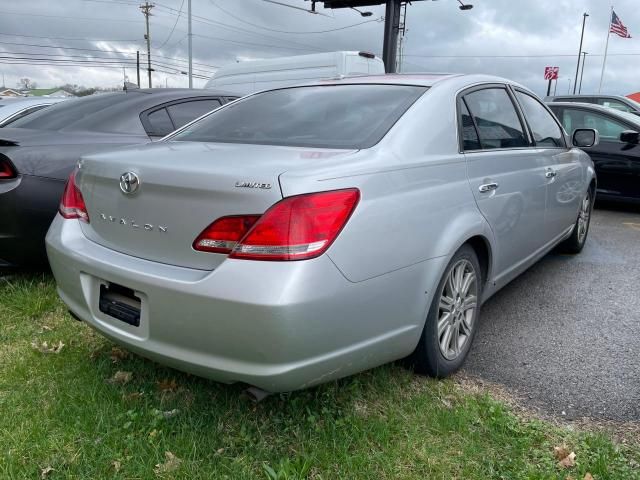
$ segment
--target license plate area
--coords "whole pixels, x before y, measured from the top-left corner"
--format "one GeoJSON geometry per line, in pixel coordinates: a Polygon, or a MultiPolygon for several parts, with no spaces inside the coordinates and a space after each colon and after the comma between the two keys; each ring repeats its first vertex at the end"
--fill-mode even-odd
{"type": "Polygon", "coordinates": [[[129,325],[136,327],[140,327],[141,307],[141,299],[137,297],[132,289],[114,283],[100,284],[99,310],[103,313],[111,317],[121,321],[129,325]]]}

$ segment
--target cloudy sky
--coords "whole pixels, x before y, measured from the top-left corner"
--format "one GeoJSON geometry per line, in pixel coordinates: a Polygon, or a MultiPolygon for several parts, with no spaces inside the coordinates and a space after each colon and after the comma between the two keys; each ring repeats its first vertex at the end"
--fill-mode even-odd
{"type": "MultiPolygon", "coordinates": [[[[467,0],[475,6],[471,11],[459,11],[457,0],[415,1],[408,9],[407,30],[403,62],[403,71],[476,72],[496,74],[521,82],[540,94],[547,92],[543,72],[546,65],[561,67],[557,93],[566,93],[575,74],[583,12],[589,13],[583,50],[588,52],[582,88],[583,94],[597,91],[602,64],[610,12],[609,2],[598,0],[467,0]]],[[[135,51],[145,52],[143,16],[135,0],[32,0],[28,3],[3,0],[0,5],[0,69],[6,86],[14,87],[19,79],[26,76],[42,87],[51,87],[67,83],[88,86],[114,87],[122,84],[123,73],[136,82],[135,51]]],[[[193,0],[193,30],[195,86],[202,86],[218,66],[245,60],[340,50],[364,50],[381,54],[384,7],[372,7],[373,16],[366,18],[351,10],[318,10],[325,15],[315,15],[260,0],[193,0]]],[[[187,86],[187,78],[179,72],[186,70],[187,46],[186,0],[162,0],[152,10],[151,31],[154,86],[187,86]]],[[[617,0],[615,10],[634,38],[624,40],[612,34],[603,91],[625,95],[640,90],[640,0],[617,0]]],[[[292,6],[309,8],[307,0],[279,0],[292,6]]],[[[146,86],[146,72],[142,71],[142,83],[146,86]]]]}

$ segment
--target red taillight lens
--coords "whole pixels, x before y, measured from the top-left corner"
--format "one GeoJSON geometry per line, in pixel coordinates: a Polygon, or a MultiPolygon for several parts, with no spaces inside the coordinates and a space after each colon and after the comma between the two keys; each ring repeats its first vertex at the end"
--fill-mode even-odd
{"type": "Polygon", "coordinates": [[[8,159],[0,158],[0,180],[7,179],[11,179],[16,177],[16,172],[11,164],[8,159]]]}
{"type": "Polygon", "coordinates": [[[243,216],[233,216],[223,217],[217,220],[207,227],[196,239],[192,245],[195,250],[208,252],[229,254],[237,244],[241,240],[260,217],[259,215],[247,215],[243,216]]]}
{"type": "Polygon", "coordinates": [[[59,207],[59,213],[66,219],[78,219],[89,224],[89,218],[84,200],[82,194],[76,184],[75,178],[76,172],[74,171],[70,176],[65,187],[59,207]]]}
{"type": "Polygon", "coordinates": [[[229,258],[243,259],[283,261],[309,259],[319,256],[327,250],[345,225],[355,208],[360,198],[359,189],[348,189],[300,195],[286,198],[271,207],[255,224],[248,233],[235,247],[229,258]]]}

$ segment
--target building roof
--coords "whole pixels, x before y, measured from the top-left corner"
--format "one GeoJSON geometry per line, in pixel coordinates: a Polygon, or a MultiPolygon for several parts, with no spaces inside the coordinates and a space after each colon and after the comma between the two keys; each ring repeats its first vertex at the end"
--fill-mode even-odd
{"type": "Polygon", "coordinates": [[[32,89],[27,91],[28,95],[33,96],[74,96],[73,94],[66,91],[60,88],[56,87],[55,88],[43,89],[32,89]]]}
{"type": "Polygon", "coordinates": [[[23,94],[18,90],[10,88],[4,87],[0,87],[0,96],[22,96],[23,94]]]}

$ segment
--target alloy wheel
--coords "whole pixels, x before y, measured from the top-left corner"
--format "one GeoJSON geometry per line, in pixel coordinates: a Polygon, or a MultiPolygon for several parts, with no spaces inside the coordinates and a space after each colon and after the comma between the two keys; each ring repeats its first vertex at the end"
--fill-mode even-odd
{"type": "Polygon", "coordinates": [[[461,353],[472,335],[478,299],[478,285],[477,276],[473,264],[466,259],[462,259],[453,265],[448,273],[440,295],[437,330],[440,351],[447,360],[455,360],[461,353]]]}
{"type": "Polygon", "coordinates": [[[579,243],[582,244],[586,237],[588,229],[591,211],[591,195],[589,190],[586,195],[582,201],[579,213],[578,220],[578,230],[577,234],[579,243]]]}

